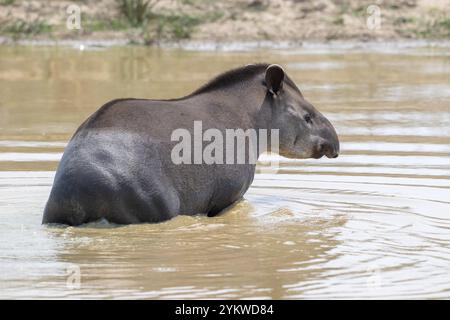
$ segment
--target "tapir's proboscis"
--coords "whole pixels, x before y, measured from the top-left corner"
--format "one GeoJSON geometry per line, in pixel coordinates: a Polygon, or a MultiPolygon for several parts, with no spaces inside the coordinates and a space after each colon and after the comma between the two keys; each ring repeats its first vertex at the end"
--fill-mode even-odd
{"type": "MultiPolygon", "coordinates": [[[[278,129],[279,139],[279,154],[284,157],[301,159],[326,157],[335,158],[339,152],[339,141],[335,130],[329,121],[305,99],[299,89],[280,66],[275,64],[253,64],[225,72],[185,97],[169,100],[131,99],[119,99],[108,102],[88,118],[78,129],[69,142],[58,167],[51,192],[44,211],[43,223],[54,223],[78,225],[103,219],[115,224],[126,224],[164,221],[179,215],[205,214],[212,217],[242,198],[254,179],[255,163],[226,163],[200,164],[174,163],[170,154],[177,143],[171,137],[174,130],[183,128],[192,132],[194,121],[202,122],[202,130],[215,129],[224,132],[228,129],[256,130],[267,129],[268,134],[274,129],[278,129]]],[[[258,149],[258,155],[265,151],[258,149]]]]}

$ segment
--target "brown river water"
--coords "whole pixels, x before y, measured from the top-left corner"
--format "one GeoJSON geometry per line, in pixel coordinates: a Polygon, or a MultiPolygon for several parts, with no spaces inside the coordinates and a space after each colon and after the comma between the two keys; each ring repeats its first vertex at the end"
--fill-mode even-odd
{"type": "Polygon", "coordinates": [[[133,47],[98,48],[44,47],[0,47],[0,298],[275,298],[450,298],[450,47],[385,47],[381,45],[370,48],[310,47],[299,49],[236,51],[203,51],[133,47]],[[181,216],[165,223],[118,226],[100,222],[77,228],[41,226],[42,212],[50,190],[55,169],[68,140],[80,123],[106,101],[120,97],[169,98],[185,95],[219,72],[251,62],[273,62],[282,64],[309,100],[332,121],[341,139],[341,155],[336,159],[304,160],[282,159],[279,173],[259,173],[243,201],[218,217],[181,216]]]}

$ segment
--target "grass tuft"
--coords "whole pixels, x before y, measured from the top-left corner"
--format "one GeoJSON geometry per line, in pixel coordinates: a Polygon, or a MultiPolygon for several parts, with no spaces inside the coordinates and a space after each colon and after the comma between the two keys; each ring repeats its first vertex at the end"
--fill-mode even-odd
{"type": "Polygon", "coordinates": [[[15,0],[0,0],[0,5],[5,6],[11,5],[14,4],[15,0]]]}
{"type": "Polygon", "coordinates": [[[23,36],[32,36],[44,33],[48,33],[52,31],[52,27],[39,18],[32,20],[28,20],[22,19],[12,20],[4,22],[2,26],[0,26],[0,33],[10,34],[14,38],[12,39],[17,39],[23,36]]]}
{"type": "Polygon", "coordinates": [[[142,26],[146,21],[149,15],[154,4],[150,4],[150,0],[116,0],[118,4],[120,13],[126,18],[131,26],[136,27],[142,26]]]}

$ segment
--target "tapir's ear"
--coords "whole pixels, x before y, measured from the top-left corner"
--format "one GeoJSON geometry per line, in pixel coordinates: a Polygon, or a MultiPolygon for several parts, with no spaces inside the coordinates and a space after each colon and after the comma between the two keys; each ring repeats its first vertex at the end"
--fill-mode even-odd
{"type": "Polygon", "coordinates": [[[272,64],[267,67],[265,75],[265,82],[268,89],[272,94],[277,94],[282,87],[283,82],[285,75],[284,71],[281,66],[280,66],[276,64],[272,64]]]}

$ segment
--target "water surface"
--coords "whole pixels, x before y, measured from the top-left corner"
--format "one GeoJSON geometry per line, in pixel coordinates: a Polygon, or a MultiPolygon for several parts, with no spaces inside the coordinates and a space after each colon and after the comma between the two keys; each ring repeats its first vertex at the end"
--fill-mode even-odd
{"type": "Polygon", "coordinates": [[[414,48],[400,50],[293,50],[234,52],[202,52],[134,47],[120,48],[88,48],[82,51],[66,47],[0,47],[0,298],[345,298],[450,298],[450,56],[447,48],[414,48]],[[178,217],[168,222],[117,227],[100,222],[81,228],[41,226],[40,222],[57,164],[67,142],[80,123],[106,101],[120,97],[169,98],[185,95],[216,74],[231,67],[261,61],[281,63],[309,100],[332,121],[340,136],[342,153],[338,159],[302,160],[282,159],[279,173],[259,173],[244,200],[219,217],[178,217]],[[71,281],[74,270],[81,270],[81,282],[79,287],[71,281]]]}

